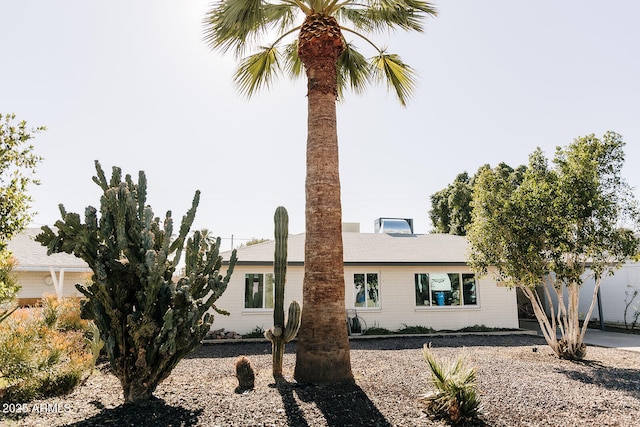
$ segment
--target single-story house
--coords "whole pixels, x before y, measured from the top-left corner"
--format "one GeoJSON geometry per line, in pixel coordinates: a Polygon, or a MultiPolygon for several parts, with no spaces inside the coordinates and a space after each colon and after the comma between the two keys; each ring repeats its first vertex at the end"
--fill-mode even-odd
{"type": "Polygon", "coordinates": [[[75,283],[85,283],[93,272],[84,261],[70,254],[62,253],[47,255],[47,249],[35,240],[35,236],[42,231],[38,228],[28,228],[13,238],[8,244],[8,248],[13,254],[17,261],[17,265],[14,269],[19,283],[22,287],[17,296],[19,305],[32,305],[36,303],[46,294],[62,296],[78,296],[82,295],[75,288],[75,283]]]}
{"type": "MultiPolygon", "coordinates": [[[[421,235],[399,232],[359,233],[359,227],[345,227],[343,231],[345,285],[345,305],[347,310],[355,310],[369,327],[375,326],[393,330],[408,326],[424,326],[439,330],[455,330],[475,325],[499,328],[518,328],[518,314],[515,290],[499,285],[490,274],[480,278],[472,272],[467,263],[468,242],[464,237],[442,234],[427,234],[421,235]]],[[[268,329],[273,325],[273,261],[275,241],[238,248],[238,261],[228,287],[215,305],[230,312],[230,316],[216,315],[212,328],[247,333],[259,328],[268,329]]],[[[86,282],[92,273],[84,261],[68,253],[46,255],[46,249],[33,239],[41,229],[28,229],[9,242],[9,248],[19,262],[15,270],[22,288],[18,295],[21,304],[34,304],[45,294],[57,294],[63,296],[79,296],[74,284],[86,282]]],[[[302,285],[304,273],[304,234],[289,235],[287,281],[285,289],[285,310],[291,300],[302,302],[302,285]]],[[[222,256],[228,262],[231,252],[224,252],[222,256]]]]}
{"type": "MultiPolygon", "coordinates": [[[[468,241],[463,237],[445,234],[361,233],[357,226],[355,232],[343,231],[345,287],[345,305],[348,310],[357,310],[357,315],[363,319],[368,327],[374,326],[394,330],[407,326],[424,326],[439,330],[455,330],[475,325],[499,328],[519,328],[515,290],[499,285],[491,275],[479,277],[473,273],[467,263],[468,241]]],[[[227,289],[216,303],[217,307],[229,311],[229,316],[215,315],[213,329],[223,328],[241,333],[247,333],[257,328],[268,329],[273,325],[273,262],[275,241],[238,248],[238,260],[227,289]]],[[[304,273],[304,234],[289,235],[287,279],[285,290],[285,310],[291,300],[302,302],[302,285],[304,273]]],[[[231,252],[221,253],[225,261],[229,260],[231,252]]]]}

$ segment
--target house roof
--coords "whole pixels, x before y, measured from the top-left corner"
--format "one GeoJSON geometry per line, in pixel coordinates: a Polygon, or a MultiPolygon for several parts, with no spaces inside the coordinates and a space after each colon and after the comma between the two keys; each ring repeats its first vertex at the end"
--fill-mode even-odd
{"type": "MultiPolygon", "coordinates": [[[[465,237],[446,234],[401,234],[344,232],[343,235],[344,265],[395,265],[399,264],[408,265],[463,265],[467,264],[468,242],[465,237]]],[[[239,248],[237,252],[238,264],[269,265],[273,263],[275,244],[274,240],[262,243],[239,248]]],[[[303,265],[304,259],[304,247],[305,233],[288,236],[288,265],[303,265]]],[[[231,251],[220,253],[226,262],[230,259],[231,251]]]]}
{"type": "Polygon", "coordinates": [[[35,241],[35,236],[42,231],[38,228],[28,228],[13,238],[8,244],[8,249],[11,251],[18,262],[15,271],[49,271],[50,266],[56,269],[63,268],[68,271],[87,272],[91,271],[87,263],[71,254],[63,253],[59,253],[47,255],[47,248],[35,241]]]}

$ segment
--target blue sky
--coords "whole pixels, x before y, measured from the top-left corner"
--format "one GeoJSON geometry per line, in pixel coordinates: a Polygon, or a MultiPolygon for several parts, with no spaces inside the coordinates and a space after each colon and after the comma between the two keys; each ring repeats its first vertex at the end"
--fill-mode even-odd
{"type": "MultiPolygon", "coordinates": [[[[203,192],[194,227],[207,228],[224,238],[223,249],[253,237],[272,238],[274,208],[283,204],[290,213],[290,233],[304,232],[304,171],[306,131],[305,82],[282,79],[273,87],[249,100],[237,94],[232,83],[235,58],[210,51],[202,41],[202,19],[210,1],[175,1],[8,0],[0,8],[0,37],[3,41],[3,65],[0,69],[0,112],[13,112],[33,126],[44,125],[49,129],[34,140],[37,153],[46,158],[37,171],[42,184],[31,191],[37,213],[33,225],[51,224],[59,217],[57,204],[81,215],[87,205],[99,205],[99,188],[91,182],[96,158],[108,171],[114,164],[135,176],[144,169],[149,182],[149,202],[159,217],[169,208],[178,219],[187,211],[196,188],[203,192]]],[[[420,76],[417,94],[404,109],[383,86],[374,87],[364,96],[349,95],[338,107],[338,121],[344,222],[360,222],[362,232],[372,232],[374,219],[381,216],[414,218],[416,233],[429,232],[429,196],[449,184],[460,171],[475,172],[482,164],[505,162],[514,166],[527,162],[528,156],[538,145],[551,157],[556,146],[570,144],[575,137],[612,130],[621,134],[627,142],[624,175],[632,186],[640,186],[640,58],[638,54],[640,3],[633,0],[500,1],[436,0],[439,17],[427,20],[425,33],[394,33],[371,37],[417,70],[420,76]]],[[[366,44],[353,40],[367,55],[366,44]]]]}

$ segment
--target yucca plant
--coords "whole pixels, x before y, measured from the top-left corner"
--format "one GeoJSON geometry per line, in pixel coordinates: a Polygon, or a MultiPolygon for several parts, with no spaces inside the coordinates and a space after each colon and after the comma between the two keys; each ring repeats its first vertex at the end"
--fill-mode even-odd
{"type": "Polygon", "coordinates": [[[469,368],[465,366],[464,354],[460,354],[455,360],[438,360],[425,344],[423,353],[426,362],[431,372],[431,385],[434,390],[421,396],[423,400],[434,414],[448,418],[450,422],[454,424],[478,418],[481,413],[481,403],[477,392],[475,367],[469,368]]]}

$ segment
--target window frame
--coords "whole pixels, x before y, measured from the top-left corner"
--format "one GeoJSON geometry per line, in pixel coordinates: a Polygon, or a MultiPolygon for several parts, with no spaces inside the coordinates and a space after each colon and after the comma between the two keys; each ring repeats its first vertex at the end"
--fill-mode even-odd
{"type": "Polygon", "coordinates": [[[471,272],[431,271],[414,272],[414,296],[415,308],[418,310],[429,310],[433,309],[437,310],[448,309],[479,309],[479,279],[477,275],[471,272]],[[451,285],[451,291],[438,291],[432,289],[432,275],[447,275],[451,285]],[[446,296],[451,303],[440,305],[437,302],[436,292],[446,292],[451,294],[446,296]],[[473,285],[472,291],[464,290],[468,285],[473,285]],[[426,291],[425,288],[425,280],[424,276],[426,276],[426,291]],[[473,278],[473,283],[468,280],[473,278]],[[422,300],[422,305],[418,302],[422,300]],[[453,276],[457,277],[455,280],[453,276]]]}
{"type": "Polygon", "coordinates": [[[364,271],[365,272],[359,271],[351,274],[352,279],[351,284],[353,292],[353,299],[352,308],[359,310],[381,310],[381,276],[380,272],[364,271]],[[361,292],[357,290],[356,283],[356,276],[361,276],[363,276],[364,282],[363,281],[364,288],[362,291],[364,300],[362,301],[363,305],[358,305],[358,296],[361,292]],[[375,281],[370,281],[370,276],[374,275],[376,276],[375,281]],[[375,294],[377,300],[370,297],[375,294]],[[370,283],[375,283],[375,286],[369,286],[370,283]],[[369,305],[371,303],[375,305],[369,305]]]}
{"type": "MultiPolygon", "coordinates": [[[[272,311],[274,307],[274,303],[275,281],[273,273],[268,272],[266,273],[245,273],[244,289],[243,294],[243,311],[250,311],[254,312],[259,311],[272,311]],[[259,283],[261,280],[262,285],[261,306],[257,307],[247,307],[249,300],[247,296],[248,282],[250,276],[253,276],[253,282],[255,287],[256,278],[260,278],[259,283]],[[271,290],[266,289],[270,286],[271,290]],[[270,302],[270,306],[266,306],[269,304],[270,302]]],[[[253,293],[252,299],[260,291],[253,293]]]]}

